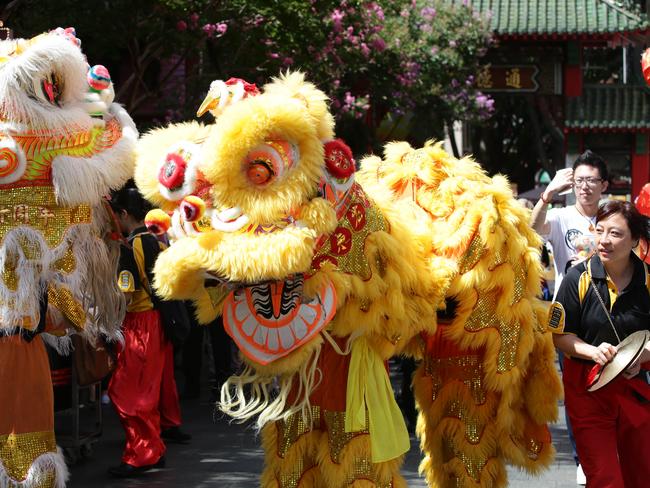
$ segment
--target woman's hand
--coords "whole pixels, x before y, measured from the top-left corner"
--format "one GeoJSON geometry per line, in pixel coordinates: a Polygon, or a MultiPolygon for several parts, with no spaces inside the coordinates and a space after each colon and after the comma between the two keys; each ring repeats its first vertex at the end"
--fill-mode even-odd
{"type": "Polygon", "coordinates": [[[602,366],[606,364],[613,359],[617,352],[617,347],[605,342],[596,347],[591,345],[590,358],[591,360],[602,366]]]}

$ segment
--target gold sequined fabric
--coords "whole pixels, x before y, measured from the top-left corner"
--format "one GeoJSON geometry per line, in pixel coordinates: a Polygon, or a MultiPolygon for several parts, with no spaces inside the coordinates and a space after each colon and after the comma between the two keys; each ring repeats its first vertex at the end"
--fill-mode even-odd
{"type": "Polygon", "coordinates": [[[13,479],[19,481],[23,481],[27,476],[30,467],[37,458],[45,453],[56,452],[56,445],[54,432],[50,431],[40,432],[17,434],[0,435],[0,458],[7,474],[13,479]]]}
{"type": "MultiPolygon", "coordinates": [[[[314,256],[310,274],[316,272],[324,261],[332,262],[342,272],[359,276],[366,281],[372,277],[372,270],[365,252],[365,245],[367,237],[374,232],[383,231],[388,231],[388,224],[378,208],[374,205],[369,200],[359,185],[355,185],[351,190],[349,205],[332,234],[325,240],[314,256]]],[[[381,273],[383,269],[382,263],[376,263],[381,273]]]]}
{"type": "MultiPolygon", "coordinates": [[[[468,474],[474,481],[479,482],[481,472],[487,463],[489,458],[486,456],[470,456],[455,449],[450,439],[444,438],[443,441],[443,459],[445,463],[455,458],[458,458],[464,466],[468,474]]],[[[460,487],[464,486],[460,477],[454,475],[454,485],[460,487]]]]}
{"type": "Polygon", "coordinates": [[[385,482],[377,481],[376,470],[369,457],[360,457],[358,456],[354,458],[352,472],[348,477],[347,482],[348,486],[358,480],[367,480],[373,482],[376,488],[392,488],[393,486],[392,480],[385,482]]]}
{"type": "Polygon", "coordinates": [[[521,324],[516,320],[505,322],[496,314],[497,296],[498,291],[492,292],[485,292],[480,295],[472,312],[465,325],[465,329],[472,332],[476,332],[488,327],[496,328],[499,331],[501,338],[497,362],[497,372],[502,373],[510,370],[515,366],[517,349],[521,328],[521,324]]]}
{"type": "Polygon", "coordinates": [[[63,256],[54,263],[54,267],[56,270],[66,274],[70,274],[75,270],[76,266],[76,260],[72,248],[68,247],[63,256]]]}
{"type": "Polygon", "coordinates": [[[460,381],[470,390],[473,399],[476,405],[481,405],[485,403],[486,399],[486,390],[483,384],[483,371],[482,364],[477,355],[469,355],[446,358],[441,358],[425,357],[425,372],[431,378],[432,386],[432,401],[436,400],[443,385],[447,384],[451,381],[460,381]]]}
{"type": "MultiPolygon", "coordinates": [[[[292,445],[304,434],[311,431],[312,427],[308,423],[304,421],[302,414],[296,413],[290,416],[285,420],[279,420],[276,424],[278,430],[277,435],[278,442],[277,453],[279,457],[284,458],[292,445]]],[[[313,425],[317,427],[320,423],[320,408],[316,406],[312,406],[311,411],[313,425]]]]}
{"type": "Polygon", "coordinates": [[[476,235],[472,240],[467,250],[463,256],[460,262],[459,267],[459,273],[463,274],[470,270],[477,264],[485,250],[484,245],[480,237],[481,236],[476,235]]]}
{"type": "MultiPolygon", "coordinates": [[[[328,411],[324,411],[323,416],[328,434],[330,453],[332,461],[337,464],[341,462],[341,454],[346,445],[355,437],[359,435],[368,434],[367,426],[363,431],[353,432],[345,432],[345,412],[328,411]]],[[[368,420],[366,417],[366,427],[368,424],[368,420]]]]}
{"type": "Polygon", "coordinates": [[[61,243],[64,233],[70,226],[83,223],[91,223],[91,208],[85,204],[73,207],[62,207],[57,204],[52,186],[34,186],[32,187],[20,187],[5,189],[0,193],[0,242],[3,241],[9,231],[20,226],[28,226],[41,232],[49,247],[56,247],[61,243]]]}
{"type": "MultiPolygon", "coordinates": [[[[317,407],[312,407],[312,412],[315,429],[323,428],[327,430],[331,463],[348,465],[346,486],[351,484],[358,480],[367,480],[373,483],[376,488],[393,488],[392,480],[382,481],[378,479],[376,466],[372,462],[370,456],[355,456],[351,459],[343,458],[342,452],[352,439],[360,435],[368,435],[368,430],[349,433],[345,433],[345,412],[322,410],[317,407]]],[[[277,443],[277,453],[280,458],[284,458],[292,445],[304,434],[311,431],[299,414],[294,414],[286,420],[277,422],[276,426],[278,430],[277,443]]],[[[303,476],[318,463],[306,450],[297,460],[290,469],[282,470],[282,474],[276,474],[276,479],[280,488],[297,488],[303,476]]]]}
{"type": "Polygon", "coordinates": [[[86,313],[83,306],[74,296],[70,290],[67,287],[48,285],[48,301],[49,305],[53,306],[62,313],[65,318],[78,330],[83,330],[86,323],[86,313]]]}
{"type": "Polygon", "coordinates": [[[279,488],[297,488],[305,473],[316,465],[315,461],[306,455],[305,456],[298,458],[288,473],[281,474],[278,480],[279,484],[279,488]]]}

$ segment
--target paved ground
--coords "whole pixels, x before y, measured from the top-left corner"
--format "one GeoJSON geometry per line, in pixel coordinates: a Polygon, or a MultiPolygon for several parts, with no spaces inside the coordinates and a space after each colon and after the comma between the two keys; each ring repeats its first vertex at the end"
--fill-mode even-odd
{"type": "MultiPolygon", "coordinates": [[[[104,406],[104,427],[102,437],[94,444],[91,457],[83,459],[72,467],[69,488],[121,488],[135,486],[158,488],[176,487],[193,488],[215,487],[226,488],[249,488],[257,486],[263,463],[263,455],[254,432],[249,428],[229,423],[215,414],[213,405],[208,401],[206,392],[201,400],[186,400],[182,402],[184,429],[193,435],[193,441],[187,445],[169,445],[166,467],[136,480],[114,480],[105,473],[108,467],[119,463],[124,435],[118,420],[111,406],[104,406]]],[[[510,486],[524,488],[575,487],[575,468],[571,454],[563,417],[561,422],[551,428],[558,455],[550,470],[537,477],[532,477],[516,469],[509,469],[510,486]]],[[[402,471],[411,488],[425,488],[426,484],[417,472],[420,455],[418,442],[412,437],[411,448],[402,471]]],[[[91,417],[88,411],[83,411],[87,418],[91,417]]],[[[60,421],[70,420],[59,416],[60,421]]]]}

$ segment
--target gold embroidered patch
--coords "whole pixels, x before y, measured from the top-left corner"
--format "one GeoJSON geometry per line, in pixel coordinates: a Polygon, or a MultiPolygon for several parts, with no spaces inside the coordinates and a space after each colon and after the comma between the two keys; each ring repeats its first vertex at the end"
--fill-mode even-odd
{"type": "Polygon", "coordinates": [[[565,312],[563,307],[561,303],[557,302],[553,302],[550,309],[549,314],[548,326],[552,332],[557,333],[561,333],[564,331],[565,323],[565,312]]]}
{"type": "Polygon", "coordinates": [[[120,272],[118,279],[118,286],[122,292],[134,292],[134,278],[131,272],[125,270],[120,272]]]}

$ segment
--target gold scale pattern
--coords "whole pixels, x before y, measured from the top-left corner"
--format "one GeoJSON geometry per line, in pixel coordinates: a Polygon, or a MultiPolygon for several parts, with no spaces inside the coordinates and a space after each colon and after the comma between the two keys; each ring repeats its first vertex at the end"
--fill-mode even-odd
{"type": "MultiPolygon", "coordinates": [[[[56,445],[54,431],[44,431],[31,433],[0,435],[0,459],[5,468],[7,474],[14,480],[23,481],[27,476],[29,469],[35,460],[43,454],[51,452],[56,453],[56,445]]],[[[45,482],[43,486],[48,486],[45,482]]]]}
{"type": "Polygon", "coordinates": [[[482,382],[483,372],[482,364],[477,355],[469,355],[444,358],[437,358],[425,357],[425,373],[430,376],[432,384],[432,401],[435,402],[442,387],[447,382],[456,380],[462,382],[470,391],[473,399],[476,405],[481,405],[485,403],[486,399],[486,391],[482,382]]]}
{"type": "Polygon", "coordinates": [[[468,412],[468,408],[456,399],[448,403],[445,409],[444,416],[456,418],[465,426],[465,436],[468,442],[475,445],[480,442],[483,430],[485,425],[478,420],[478,418],[474,417],[468,412]]]}
{"type": "Polygon", "coordinates": [[[463,256],[459,265],[459,274],[463,274],[472,269],[478,262],[485,251],[485,247],[479,235],[475,235],[470,244],[467,250],[463,256]]]}
{"type": "Polygon", "coordinates": [[[497,296],[498,291],[494,291],[480,294],[473,310],[465,325],[465,329],[471,332],[477,332],[489,327],[494,327],[500,332],[501,341],[497,361],[497,372],[502,373],[510,370],[515,366],[516,362],[517,345],[519,341],[521,327],[519,323],[514,319],[507,323],[500,318],[496,312],[497,296]]]}
{"type": "MultiPolygon", "coordinates": [[[[388,230],[388,224],[379,210],[367,197],[359,185],[353,187],[348,209],[338,223],[337,227],[332,234],[323,244],[313,258],[311,274],[315,273],[323,261],[333,261],[341,272],[359,276],[366,281],[372,277],[372,270],[365,252],[365,242],[369,235],[375,232],[388,230]]],[[[379,267],[383,265],[379,263],[375,263],[379,267]]]]}
{"type": "Polygon", "coordinates": [[[367,428],[368,420],[366,417],[366,427],[364,430],[355,432],[345,432],[345,412],[328,411],[324,411],[324,419],[328,434],[330,453],[331,458],[333,462],[339,464],[341,461],[341,454],[346,445],[356,436],[369,433],[367,428]]]}
{"type": "MultiPolygon", "coordinates": [[[[276,423],[277,431],[277,455],[281,458],[285,457],[290,447],[304,434],[311,431],[312,427],[308,423],[304,421],[303,417],[299,412],[290,416],[286,420],[281,420],[276,423]]],[[[320,424],[320,408],[316,406],[311,406],[311,413],[313,424],[316,426],[320,424]]]]}
{"type": "Polygon", "coordinates": [[[279,488],[297,488],[301,480],[305,473],[316,465],[315,461],[299,458],[292,467],[289,473],[284,473],[279,476],[279,488]]]}
{"type": "MultiPolygon", "coordinates": [[[[475,481],[479,482],[481,473],[486,464],[489,459],[487,456],[483,458],[470,456],[456,450],[450,440],[445,438],[443,441],[443,459],[445,463],[455,458],[459,458],[464,465],[468,475],[475,481]]],[[[459,476],[455,475],[453,477],[454,486],[461,487],[465,486],[459,476]]]]}
{"type": "MultiPolygon", "coordinates": [[[[477,355],[470,355],[447,358],[437,359],[428,358],[425,364],[425,372],[432,378],[432,400],[436,401],[443,382],[443,376],[446,381],[455,380],[463,382],[470,391],[476,405],[481,405],[485,403],[487,394],[482,381],[483,372],[481,363],[477,355]]],[[[465,426],[465,437],[469,443],[476,445],[480,443],[482,433],[485,426],[477,418],[470,415],[467,408],[456,399],[448,403],[445,408],[444,416],[457,418],[465,426]]],[[[456,456],[464,465],[467,471],[474,479],[478,480],[482,469],[488,459],[469,456],[453,449],[453,441],[449,438],[442,438],[447,448],[446,462],[456,456]]]]}
{"type": "MultiPolygon", "coordinates": [[[[321,412],[320,407],[312,406],[312,416],[315,426],[320,424],[322,419],[328,434],[330,456],[333,463],[340,464],[342,451],[353,438],[359,435],[368,434],[368,430],[349,433],[345,433],[345,413],[325,410],[321,412]]],[[[276,424],[278,430],[277,451],[279,457],[284,458],[292,445],[303,435],[312,429],[303,421],[301,414],[292,414],[288,419],[279,421],[276,424]]],[[[353,462],[353,468],[348,477],[347,485],[359,479],[365,479],[375,483],[376,488],[392,488],[392,481],[382,482],[376,480],[376,473],[370,458],[357,456],[353,462]]],[[[312,468],[316,463],[305,454],[305,458],[300,458],[290,473],[280,475],[278,481],[281,488],[296,488],[305,472],[312,468]]]]}

